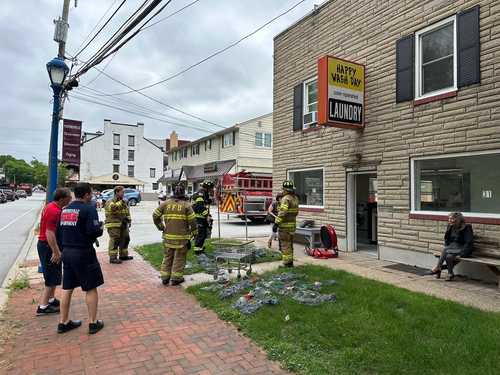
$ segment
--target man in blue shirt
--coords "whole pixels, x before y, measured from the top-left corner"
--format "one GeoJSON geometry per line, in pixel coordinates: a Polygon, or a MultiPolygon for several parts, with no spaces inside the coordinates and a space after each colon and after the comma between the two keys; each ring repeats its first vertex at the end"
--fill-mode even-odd
{"type": "Polygon", "coordinates": [[[102,222],[99,222],[97,211],[90,203],[92,196],[91,186],[87,183],[78,183],[74,190],[75,200],[65,207],[61,213],[60,228],[63,251],[62,257],[63,265],[63,279],[60,322],[57,329],[58,333],[64,333],[80,326],[82,321],[74,321],[69,319],[69,309],[74,288],[80,287],[86,294],[86,300],[89,316],[89,334],[94,334],[103,328],[104,324],[101,320],[96,319],[97,315],[98,295],[97,288],[104,283],[102,272],[93,244],[97,238],[101,236],[103,232],[102,222]]]}

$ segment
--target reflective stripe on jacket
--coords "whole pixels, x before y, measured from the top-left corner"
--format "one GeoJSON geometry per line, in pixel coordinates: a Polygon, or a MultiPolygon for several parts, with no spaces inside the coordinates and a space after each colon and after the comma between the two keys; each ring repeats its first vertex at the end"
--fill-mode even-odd
{"type": "Polygon", "coordinates": [[[179,199],[171,198],[154,210],[153,215],[153,220],[158,229],[163,231],[163,238],[167,247],[174,248],[181,248],[185,247],[187,242],[197,233],[197,229],[195,215],[189,202],[179,199]]]}
{"type": "Polygon", "coordinates": [[[122,224],[125,219],[131,222],[131,218],[129,208],[126,202],[122,199],[118,200],[116,197],[106,203],[105,208],[105,228],[121,228],[122,224]]]}
{"type": "Polygon", "coordinates": [[[298,197],[294,194],[286,194],[282,199],[280,204],[278,208],[278,214],[275,222],[278,226],[279,230],[290,233],[295,233],[296,227],[296,218],[298,214],[299,210],[299,202],[298,197]]]}
{"type": "Polygon", "coordinates": [[[209,215],[209,206],[204,197],[200,192],[197,192],[192,198],[193,201],[192,208],[195,214],[195,217],[199,219],[206,219],[209,215]]]}

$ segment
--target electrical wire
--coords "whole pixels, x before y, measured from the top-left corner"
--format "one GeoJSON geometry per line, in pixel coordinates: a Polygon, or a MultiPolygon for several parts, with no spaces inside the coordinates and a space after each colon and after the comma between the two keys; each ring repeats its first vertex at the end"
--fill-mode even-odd
{"type": "MultiPolygon", "coordinates": [[[[116,102],[113,104],[123,105],[123,103],[128,104],[126,105],[131,105],[145,111],[150,114],[157,115],[176,121],[179,121],[185,124],[196,126],[196,124],[186,123],[186,120],[178,117],[172,116],[162,112],[160,112],[145,106],[137,104],[131,101],[126,100],[122,98],[112,97],[108,97],[107,100],[113,100],[116,102]]],[[[80,88],[92,92],[92,95],[86,94],[90,97],[97,100],[103,100],[103,97],[96,96],[96,94],[103,93],[102,91],[98,90],[85,86],[80,86],[80,88]]],[[[82,94],[84,93],[79,93],[82,94]]]]}
{"type": "Polygon", "coordinates": [[[76,50],[79,51],[82,46],[84,45],[87,40],[92,34],[99,25],[104,18],[109,12],[112,8],[118,1],[119,0],[114,0],[113,3],[112,3],[101,17],[97,23],[89,33],[82,41],[76,50]]]}
{"type": "Polygon", "coordinates": [[[101,58],[101,61],[105,60],[106,58],[112,54],[117,52],[119,50],[128,42],[140,32],[141,32],[143,27],[146,25],[159,14],[170,4],[172,0],[168,0],[166,4],[165,4],[154,14],[147,20],[144,23],[144,24],[128,37],[125,40],[112,50],[106,54],[101,58]]]}
{"type": "Polygon", "coordinates": [[[245,40],[249,38],[257,33],[269,25],[290,12],[297,7],[308,0],[301,0],[286,10],[265,23],[259,27],[236,41],[221,49],[213,53],[199,61],[185,68],[180,71],[161,80],[156,82],[137,89],[121,92],[110,94],[108,96],[124,95],[129,93],[142,91],[164,83],[169,81],[181,75],[206,62],[219,55],[236,46],[245,40]]]}
{"type": "MultiPolygon", "coordinates": [[[[196,119],[203,122],[207,123],[222,129],[226,129],[227,127],[208,120],[202,118],[198,116],[185,111],[163,102],[162,101],[144,93],[139,91],[137,91],[138,94],[147,98],[152,101],[162,105],[170,109],[196,119]]],[[[93,68],[101,72],[105,76],[117,83],[125,87],[126,87],[134,92],[136,92],[136,90],[127,84],[111,76],[107,73],[94,66],[93,68]]],[[[105,95],[100,95],[103,96],[105,95]]]]}
{"type": "MultiPolygon", "coordinates": [[[[76,97],[73,93],[70,98],[73,98],[95,104],[121,111],[141,116],[162,122],[170,125],[183,127],[196,130],[201,131],[209,135],[219,132],[210,129],[202,128],[196,126],[196,125],[184,123],[178,123],[171,121],[160,119],[154,116],[149,113],[142,110],[131,110],[130,108],[116,107],[120,104],[112,103],[110,104],[108,98],[108,103],[103,102],[102,98],[86,94],[79,92],[76,97]],[[85,96],[87,98],[82,98],[81,95],[85,96]]],[[[246,132],[241,128],[239,128],[239,132],[243,135],[247,135],[251,137],[255,137],[255,134],[246,132]]],[[[140,108],[146,108],[147,111],[152,111],[146,107],[145,107],[129,102],[130,103],[140,108]]],[[[161,116],[165,116],[164,114],[157,112],[161,116]]],[[[231,128],[224,128],[224,130],[231,128]]]]}
{"type": "Polygon", "coordinates": [[[145,6],[149,1],[150,0],[145,0],[129,17],[113,34],[100,48],[92,57],[85,62],[83,67],[82,68],[93,61],[97,56],[103,52],[105,53],[108,49],[106,49],[108,44],[108,43],[112,42],[115,37],[126,27],[131,23],[134,18],[145,6]]]}
{"type": "Polygon", "coordinates": [[[166,20],[179,13],[193,5],[200,1],[201,0],[195,0],[174,12],[159,20],[148,26],[142,28],[141,32],[146,30],[166,20]]]}
{"type": "Polygon", "coordinates": [[[175,126],[179,126],[188,127],[191,129],[206,133],[210,133],[207,129],[201,128],[197,128],[193,126],[188,126],[184,124],[176,123],[161,119],[141,113],[127,109],[107,104],[101,102],[88,99],[75,94],[72,94],[70,98],[76,99],[82,101],[110,108],[124,112],[141,116],[155,120],[164,123],[175,126]]]}
{"type": "MultiPolygon", "coordinates": [[[[76,52],[75,57],[76,58],[84,51],[108,24],[113,18],[122,6],[125,4],[126,0],[122,0],[121,4],[115,10],[108,19],[101,27],[93,37],[87,42],[83,48],[78,47],[78,52],[76,52]]],[[[115,4],[117,0],[112,4],[112,5],[101,18],[96,25],[89,35],[90,36],[97,26],[102,20],[109,10],[115,4]]]]}

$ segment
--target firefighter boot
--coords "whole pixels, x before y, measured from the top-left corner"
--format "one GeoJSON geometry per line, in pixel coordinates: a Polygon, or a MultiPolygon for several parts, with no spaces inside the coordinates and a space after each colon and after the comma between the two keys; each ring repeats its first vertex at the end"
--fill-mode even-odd
{"type": "Polygon", "coordinates": [[[116,257],[110,257],[110,261],[109,259],[110,264],[121,264],[122,262],[123,261],[116,257]]]}

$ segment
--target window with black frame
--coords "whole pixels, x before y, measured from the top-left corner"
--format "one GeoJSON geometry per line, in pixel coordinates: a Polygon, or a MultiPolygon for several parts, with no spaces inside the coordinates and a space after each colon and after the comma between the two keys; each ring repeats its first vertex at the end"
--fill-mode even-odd
{"type": "Polygon", "coordinates": [[[288,178],[294,182],[296,189],[296,193],[299,199],[299,203],[301,206],[320,207],[324,207],[324,201],[323,192],[324,188],[323,173],[323,169],[313,169],[309,170],[288,171],[288,178]]]}
{"type": "Polygon", "coordinates": [[[500,168],[500,153],[496,154],[485,154],[438,158],[433,159],[413,160],[413,181],[412,185],[413,195],[413,211],[426,211],[445,212],[458,211],[466,213],[485,214],[500,214],[500,168]]]}

